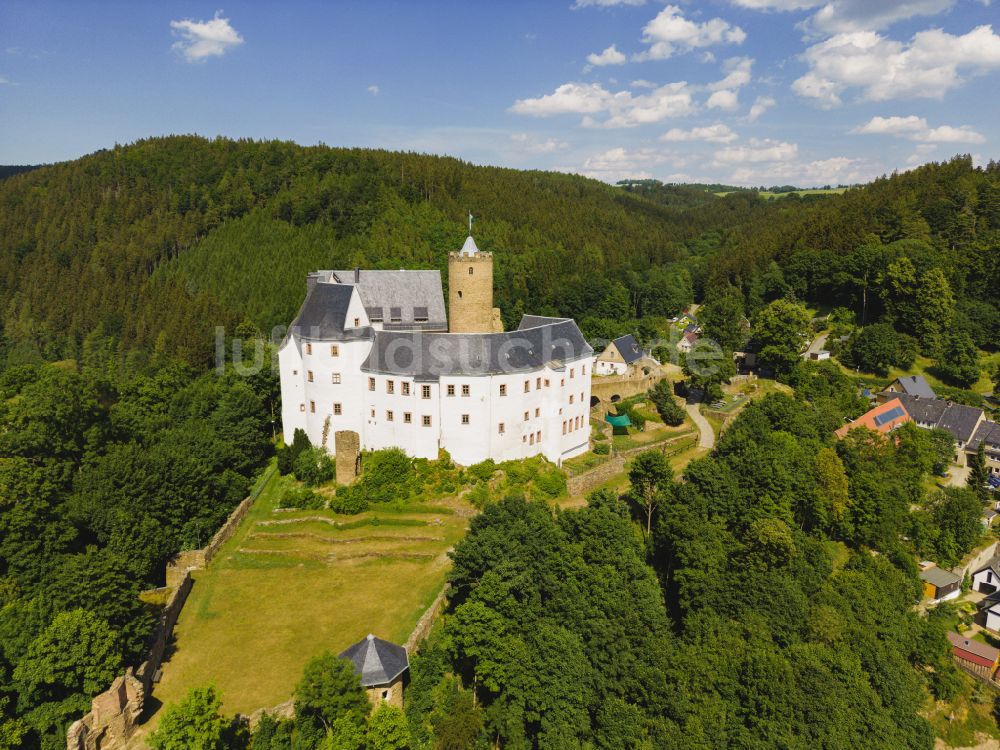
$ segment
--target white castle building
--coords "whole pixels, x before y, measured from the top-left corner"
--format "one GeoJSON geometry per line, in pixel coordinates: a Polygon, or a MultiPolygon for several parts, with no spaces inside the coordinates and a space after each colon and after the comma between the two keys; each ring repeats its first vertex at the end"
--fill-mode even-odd
{"type": "Polygon", "coordinates": [[[493,308],[492,254],[479,251],[470,235],[460,252],[448,254],[449,302],[447,319],[439,271],[419,270],[318,271],[307,276],[307,296],[279,351],[283,430],[288,444],[297,428],[303,429],[313,443],[335,453],[335,432],[354,431],[363,450],[399,447],[411,456],[435,459],[444,448],[459,465],[470,465],[491,458],[499,462],[541,454],[556,464],[588,450],[593,351],[572,319],[524,315],[516,331],[503,332],[498,309],[493,308]]]}

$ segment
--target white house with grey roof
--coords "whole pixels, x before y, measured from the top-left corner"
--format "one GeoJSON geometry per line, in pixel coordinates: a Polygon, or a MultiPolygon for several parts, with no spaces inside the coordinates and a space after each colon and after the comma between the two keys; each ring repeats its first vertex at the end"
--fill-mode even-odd
{"type": "Polygon", "coordinates": [[[638,342],[632,334],[626,334],[611,341],[600,355],[596,358],[595,373],[600,376],[615,375],[623,375],[627,373],[630,366],[643,358],[643,352],[638,342]]]}
{"type": "Polygon", "coordinates": [[[295,429],[303,429],[313,443],[334,452],[336,431],[356,431],[362,450],[399,447],[411,456],[434,459],[444,448],[459,465],[470,465],[490,458],[500,462],[542,454],[554,464],[587,451],[589,444],[589,409],[593,351],[572,319],[524,315],[515,331],[499,331],[497,311],[492,306],[492,254],[480,252],[470,236],[461,252],[449,254],[449,307],[447,317],[439,271],[319,271],[308,276],[306,298],[279,350],[283,429],[286,442],[292,441],[295,429]],[[462,332],[452,332],[447,322],[459,318],[462,332]]]}

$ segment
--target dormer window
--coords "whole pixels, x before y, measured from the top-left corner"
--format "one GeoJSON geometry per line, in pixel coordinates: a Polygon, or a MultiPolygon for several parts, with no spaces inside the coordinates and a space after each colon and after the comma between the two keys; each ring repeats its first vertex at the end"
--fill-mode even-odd
{"type": "Polygon", "coordinates": [[[360,318],[356,317],[354,319],[354,326],[355,328],[360,327],[360,318]]]}

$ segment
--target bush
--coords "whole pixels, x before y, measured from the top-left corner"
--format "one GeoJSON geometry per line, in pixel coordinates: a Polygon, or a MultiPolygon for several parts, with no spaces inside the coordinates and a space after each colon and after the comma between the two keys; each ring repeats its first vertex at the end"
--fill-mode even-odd
{"type": "Polygon", "coordinates": [[[475,485],[467,495],[466,498],[470,504],[477,508],[482,509],[490,501],[490,492],[488,486],[484,483],[475,485]]]}
{"type": "Polygon", "coordinates": [[[278,507],[283,508],[308,509],[318,509],[323,507],[324,503],[324,499],[319,495],[307,487],[297,487],[291,486],[284,489],[278,501],[278,507]]]}
{"type": "Polygon", "coordinates": [[[660,380],[649,392],[649,396],[664,424],[671,426],[678,426],[684,422],[685,415],[684,411],[673,398],[671,384],[665,380],[660,380]]]}
{"type": "Polygon", "coordinates": [[[352,488],[344,487],[338,489],[336,495],[330,499],[328,505],[329,509],[336,513],[348,515],[354,515],[368,510],[369,504],[366,499],[352,488]]]}
{"type": "Polygon", "coordinates": [[[293,440],[292,444],[281,448],[277,452],[277,457],[278,469],[281,474],[286,475],[293,473],[295,462],[302,452],[310,448],[311,444],[309,439],[305,432],[301,429],[297,428],[294,432],[293,440]]]}
{"type": "Polygon", "coordinates": [[[392,448],[368,453],[362,460],[363,472],[356,488],[368,503],[386,502],[409,496],[409,491],[403,491],[408,482],[413,478],[414,472],[412,461],[401,449],[392,448]]]}
{"type": "Polygon", "coordinates": [[[315,486],[332,480],[335,475],[335,466],[333,461],[323,448],[311,447],[302,451],[295,460],[293,467],[296,478],[310,486],[315,486]]]}
{"type": "Polygon", "coordinates": [[[610,445],[606,443],[601,443],[593,446],[593,453],[597,455],[608,455],[610,452],[610,445]]]}
{"type": "Polygon", "coordinates": [[[539,473],[535,480],[535,486],[545,495],[550,498],[555,498],[566,493],[567,487],[567,482],[565,474],[558,467],[553,466],[539,473]]]}
{"type": "Polygon", "coordinates": [[[486,460],[468,467],[467,472],[480,481],[485,482],[492,478],[497,469],[497,465],[493,459],[487,459],[486,460]]]}

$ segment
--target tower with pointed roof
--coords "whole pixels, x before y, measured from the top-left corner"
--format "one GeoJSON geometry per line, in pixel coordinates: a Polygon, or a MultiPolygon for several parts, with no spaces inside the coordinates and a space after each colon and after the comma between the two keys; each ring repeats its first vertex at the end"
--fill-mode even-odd
{"type": "Polygon", "coordinates": [[[503,330],[499,323],[499,311],[493,307],[493,260],[492,253],[480,251],[470,233],[460,252],[450,252],[448,264],[449,331],[455,333],[488,333],[503,330]]]}

